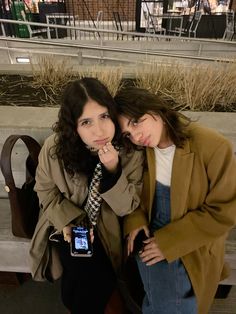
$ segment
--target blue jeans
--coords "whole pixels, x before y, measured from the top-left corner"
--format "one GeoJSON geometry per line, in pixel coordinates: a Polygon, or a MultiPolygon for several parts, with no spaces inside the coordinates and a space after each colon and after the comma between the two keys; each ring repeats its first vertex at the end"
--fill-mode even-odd
{"type": "MultiPolygon", "coordinates": [[[[197,314],[197,309],[196,298],[195,298],[190,280],[183,264],[180,259],[170,263],[164,260],[151,266],[146,266],[146,264],[142,262],[138,255],[136,259],[142,281],[144,286],[145,296],[143,300],[142,311],[143,314],[197,314]]],[[[170,222],[170,188],[158,182],[157,181],[155,197],[153,205],[152,216],[150,227],[151,233],[159,229],[170,222]]]]}

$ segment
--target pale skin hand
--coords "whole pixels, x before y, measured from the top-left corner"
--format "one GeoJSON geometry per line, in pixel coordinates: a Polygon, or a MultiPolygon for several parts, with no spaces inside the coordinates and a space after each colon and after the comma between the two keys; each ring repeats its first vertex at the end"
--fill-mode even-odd
{"type": "Polygon", "coordinates": [[[128,249],[128,255],[130,255],[133,251],[134,245],[134,241],[138,233],[142,230],[144,230],[145,233],[148,238],[149,236],[149,230],[147,226],[145,224],[144,226],[140,226],[142,227],[136,229],[131,232],[130,233],[128,237],[128,241],[127,245],[128,249]]]}
{"type": "MultiPolygon", "coordinates": [[[[62,231],[63,232],[64,240],[65,241],[69,243],[71,242],[71,228],[75,226],[76,225],[70,224],[66,226],[65,226],[62,231]]],[[[94,239],[93,227],[92,229],[91,227],[90,231],[90,235],[91,243],[93,243],[94,239]]]]}
{"type": "Polygon", "coordinates": [[[119,160],[118,155],[119,157],[119,153],[110,142],[108,142],[98,151],[98,155],[101,162],[108,171],[114,173],[117,171],[119,160]]]}
{"type": "Polygon", "coordinates": [[[159,248],[157,243],[155,237],[152,237],[142,242],[146,243],[145,244],[142,253],[139,254],[140,257],[143,262],[148,266],[154,265],[154,264],[159,262],[165,259],[164,255],[163,254],[159,248]]]}
{"type": "Polygon", "coordinates": [[[69,243],[71,242],[71,228],[75,225],[70,224],[66,226],[65,226],[62,231],[63,232],[64,240],[69,243]]]}

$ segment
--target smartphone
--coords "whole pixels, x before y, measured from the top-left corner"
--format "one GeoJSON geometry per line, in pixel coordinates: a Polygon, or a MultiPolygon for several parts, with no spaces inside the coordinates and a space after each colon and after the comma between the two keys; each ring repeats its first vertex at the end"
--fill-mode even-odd
{"type": "Polygon", "coordinates": [[[92,243],[91,242],[89,229],[86,227],[80,226],[76,226],[78,227],[72,227],[72,234],[70,247],[71,253],[72,256],[79,257],[91,257],[93,253],[92,243]]]}
{"type": "Polygon", "coordinates": [[[137,235],[134,241],[134,248],[133,250],[134,254],[137,254],[141,252],[142,251],[143,251],[144,244],[143,241],[147,239],[147,237],[143,229],[137,234],[137,235]]]}

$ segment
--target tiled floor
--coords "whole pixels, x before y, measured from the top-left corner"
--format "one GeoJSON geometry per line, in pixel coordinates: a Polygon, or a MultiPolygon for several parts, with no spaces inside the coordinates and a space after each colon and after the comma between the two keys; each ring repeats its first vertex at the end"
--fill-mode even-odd
{"type": "MultiPolygon", "coordinates": [[[[60,299],[60,295],[59,282],[52,284],[48,283],[34,282],[31,280],[29,280],[19,287],[6,287],[0,286],[0,313],[3,314],[67,314],[67,311],[61,303],[60,299]]],[[[234,286],[226,299],[215,299],[214,303],[209,314],[236,314],[236,286],[234,286]]]]}

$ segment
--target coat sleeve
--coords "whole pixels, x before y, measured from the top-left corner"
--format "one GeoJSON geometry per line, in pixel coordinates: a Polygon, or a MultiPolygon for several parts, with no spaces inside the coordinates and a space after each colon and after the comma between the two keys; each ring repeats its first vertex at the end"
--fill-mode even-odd
{"type": "Polygon", "coordinates": [[[134,151],[131,155],[131,153],[127,156],[121,156],[121,163],[122,169],[121,174],[115,185],[109,190],[101,194],[101,195],[104,200],[110,207],[114,212],[117,216],[123,216],[128,214],[132,212],[139,206],[140,200],[140,195],[142,188],[143,161],[144,160],[143,151],[134,151]]]}
{"type": "Polygon", "coordinates": [[[149,184],[149,173],[147,168],[143,172],[143,186],[141,196],[141,202],[139,206],[135,211],[128,215],[124,217],[123,224],[123,229],[124,237],[125,237],[132,231],[139,228],[144,226],[148,226],[149,224],[148,214],[149,202],[148,198],[150,197],[149,184]]]}
{"type": "Polygon", "coordinates": [[[126,216],[124,220],[123,229],[124,237],[126,237],[130,232],[143,226],[148,226],[148,220],[146,211],[140,206],[134,212],[126,216]]]}
{"type": "Polygon", "coordinates": [[[166,259],[170,262],[202,247],[212,242],[218,238],[225,235],[236,223],[236,160],[233,154],[231,144],[225,140],[218,147],[213,153],[209,161],[206,166],[206,171],[208,179],[208,192],[203,203],[197,209],[188,209],[187,213],[181,218],[171,223],[156,231],[154,235],[158,244],[166,259]]]}
{"type": "Polygon", "coordinates": [[[44,213],[46,211],[47,218],[56,229],[60,231],[69,223],[76,219],[80,219],[82,220],[85,216],[85,212],[70,200],[64,197],[63,193],[59,190],[58,185],[55,179],[54,174],[57,170],[62,176],[63,170],[59,168],[62,167],[57,158],[52,157],[51,154],[50,146],[47,141],[43,146],[39,155],[39,161],[36,173],[36,183],[34,188],[38,195],[41,209],[44,213]]]}
{"type": "Polygon", "coordinates": [[[62,268],[58,254],[56,248],[52,245],[50,245],[48,240],[51,231],[51,227],[50,223],[45,216],[46,212],[45,212],[41,216],[37,225],[33,236],[31,240],[30,248],[29,253],[29,263],[30,265],[32,278],[37,281],[56,280],[61,276],[62,272],[62,268]]]}

